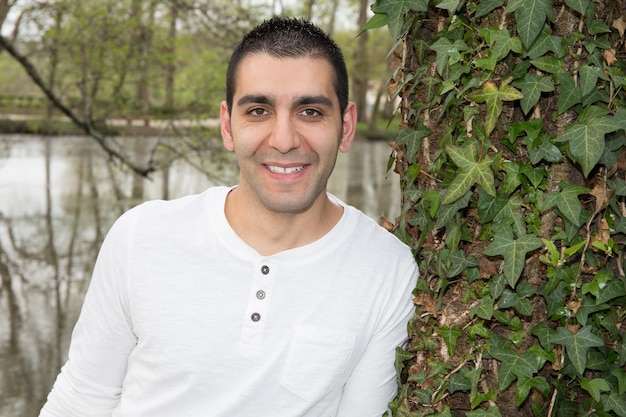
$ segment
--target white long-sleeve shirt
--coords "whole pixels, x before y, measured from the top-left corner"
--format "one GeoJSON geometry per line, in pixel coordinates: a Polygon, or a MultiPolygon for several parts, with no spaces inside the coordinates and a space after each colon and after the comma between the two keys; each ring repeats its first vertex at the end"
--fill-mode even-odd
{"type": "Polygon", "coordinates": [[[356,417],[381,416],[396,393],[395,349],[407,339],[407,323],[413,313],[412,293],[419,272],[408,247],[355,208],[345,205],[342,218],[328,234],[312,244],[264,257],[241,240],[229,225],[223,210],[229,187],[215,187],[201,194],[170,201],[151,201],[130,210],[113,225],[101,248],[84,305],[72,336],[68,358],[41,413],[41,417],[101,416],[128,417],[356,417]]]}

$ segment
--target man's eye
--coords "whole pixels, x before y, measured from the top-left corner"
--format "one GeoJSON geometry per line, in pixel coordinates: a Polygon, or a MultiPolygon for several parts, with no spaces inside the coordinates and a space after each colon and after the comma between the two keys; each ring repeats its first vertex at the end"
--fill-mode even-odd
{"type": "Polygon", "coordinates": [[[252,108],[248,113],[253,116],[262,116],[268,114],[268,113],[265,109],[261,108],[252,108]]]}
{"type": "Polygon", "coordinates": [[[300,113],[303,115],[307,117],[316,117],[321,115],[321,114],[318,110],[308,108],[310,109],[305,109],[300,113]]]}

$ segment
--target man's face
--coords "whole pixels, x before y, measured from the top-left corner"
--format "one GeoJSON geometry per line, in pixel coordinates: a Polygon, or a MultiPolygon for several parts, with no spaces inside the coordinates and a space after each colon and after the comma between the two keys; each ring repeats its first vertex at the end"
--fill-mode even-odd
{"type": "Polygon", "coordinates": [[[279,59],[260,52],[243,57],[236,74],[236,88],[230,113],[225,102],[221,108],[221,124],[224,146],[235,153],[239,163],[241,175],[238,190],[271,211],[279,213],[296,213],[304,211],[316,204],[325,201],[327,181],[334,167],[338,151],[347,152],[352,142],[356,123],[356,114],[354,106],[351,102],[344,114],[340,114],[339,103],[333,85],[334,76],[332,67],[326,60],[306,57],[279,59]]]}

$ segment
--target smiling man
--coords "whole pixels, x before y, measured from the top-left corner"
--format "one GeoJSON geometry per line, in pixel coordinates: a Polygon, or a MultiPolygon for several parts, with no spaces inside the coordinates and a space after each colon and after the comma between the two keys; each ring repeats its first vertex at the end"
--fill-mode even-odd
{"type": "Polygon", "coordinates": [[[133,417],[223,416],[338,417],[374,417],[384,414],[397,389],[394,366],[395,350],[407,340],[407,323],[413,313],[412,294],[419,271],[408,247],[359,211],[327,193],[327,183],[339,152],[348,152],[355,136],[356,114],[354,104],[348,101],[348,79],[342,53],[332,39],[311,23],[296,19],[272,18],[250,31],[235,49],[228,68],[226,99],[220,111],[223,145],[235,154],[241,171],[237,186],[210,188],[203,193],[171,201],[150,201],[128,211],[113,225],[101,249],[81,315],[73,334],[68,359],[41,413],[41,417],[100,416],[133,417]]]}

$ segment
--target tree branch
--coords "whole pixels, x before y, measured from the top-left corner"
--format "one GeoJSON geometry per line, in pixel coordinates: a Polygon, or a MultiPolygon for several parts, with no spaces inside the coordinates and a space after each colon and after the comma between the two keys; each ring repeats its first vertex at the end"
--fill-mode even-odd
{"type": "Polygon", "coordinates": [[[106,136],[97,130],[92,124],[90,120],[82,120],[68,107],[64,105],[61,101],[47,85],[39,74],[37,70],[28,59],[28,58],[18,52],[15,48],[4,36],[0,35],[0,46],[4,48],[15,60],[19,62],[33,82],[37,85],[55,107],[71,120],[74,124],[81,128],[87,135],[94,139],[111,158],[118,160],[139,175],[146,177],[157,168],[152,164],[142,167],[135,164],[108,144],[106,136]]]}

